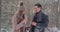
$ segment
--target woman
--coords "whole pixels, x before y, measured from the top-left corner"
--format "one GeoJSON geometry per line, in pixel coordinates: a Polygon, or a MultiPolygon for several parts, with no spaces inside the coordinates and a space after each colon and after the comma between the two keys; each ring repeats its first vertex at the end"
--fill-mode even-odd
{"type": "Polygon", "coordinates": [[[26,21],[27,23],[27,19],[25,15],[25,10],[23,6],[23,2],[20,3],[20,8],[19,9],[15,14],[13,17],[12,21],[13,27],[13,32],[24,32],[26,21]]]}

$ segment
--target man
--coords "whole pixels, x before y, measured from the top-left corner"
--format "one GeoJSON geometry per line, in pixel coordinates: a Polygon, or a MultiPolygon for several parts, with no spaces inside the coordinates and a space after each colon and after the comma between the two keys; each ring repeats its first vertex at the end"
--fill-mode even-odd
{"type": "Polygon", "coordinates": [[[36,12],[31,25],[32,27],[31,28],[31,32],[44,32],[44,30],[48,25],[48,15],[44,14],[42,11],[42,6],[38,3],[39,4],[35,4],[34,7],[34,11],[36,12]]]}

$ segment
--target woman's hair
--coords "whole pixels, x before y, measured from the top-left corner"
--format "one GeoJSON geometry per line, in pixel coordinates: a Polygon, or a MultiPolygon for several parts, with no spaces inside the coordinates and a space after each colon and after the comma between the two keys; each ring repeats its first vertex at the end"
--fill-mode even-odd
{"type": "Polygon", "coordinates": [[[23,2],[21,0],[19,3],[18,11],[15,12],[15,14],[20,14],[24,11],[23,2]]]}
{"type": "Polygon", "coordinates": [[[19,4],[21,6],[23,6],[23,1],[20,1],[19,4]]]}
{"type": "Polygon", "coordinates": [[[25,18],[25,14],[23,13],[24,11],[23,3],[22,1],[19,5],[18,12],[17,10],[15,14],[18,19],[18,23],[19,23],[25,18]]]}

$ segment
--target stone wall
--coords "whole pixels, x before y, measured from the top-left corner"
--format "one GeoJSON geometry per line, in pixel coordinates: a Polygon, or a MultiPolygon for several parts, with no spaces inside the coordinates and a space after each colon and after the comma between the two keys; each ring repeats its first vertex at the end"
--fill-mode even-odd
{"type": "Polygon", "coordinates": [[[18,1],[14,0],[1,0],[1,6],[2,4],[1,9],[2,7],[1,12],[1,29],[4,30],[4,29],[8,31],[11,32],[12,30],[12,17],[17,10],[18,5],[18,1]],[[9,31],[9,30],[10,30],[11,31],[9,31]]]}

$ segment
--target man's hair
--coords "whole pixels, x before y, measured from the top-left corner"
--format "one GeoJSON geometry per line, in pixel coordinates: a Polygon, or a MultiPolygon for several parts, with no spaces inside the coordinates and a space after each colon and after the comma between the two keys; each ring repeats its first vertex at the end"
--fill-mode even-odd
{"type": "Polygon", "coordinates": [[[42,8],[41,4],[38,3],[33,6],[39,6],[37,7],[42,8]]]}

